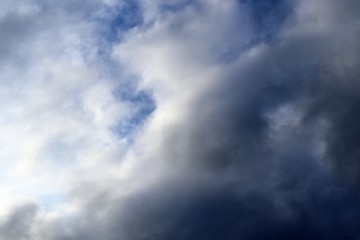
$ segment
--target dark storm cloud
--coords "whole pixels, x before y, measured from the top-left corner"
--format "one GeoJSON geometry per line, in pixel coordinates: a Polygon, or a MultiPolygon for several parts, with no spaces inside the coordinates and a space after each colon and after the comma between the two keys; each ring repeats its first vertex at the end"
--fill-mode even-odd
{"type": "MultiPolygon", "coordinates": [[[[181,176],[137,194],[123,198],[112,198],[102,193],[91,201],[87,211],[79,218],[86,219],[85,224],[75,228],[75,234],[68,239],[126,239],[130,240],[201,239],[233,240],[239,239],[357,239],[360,235],[358,224],[360,220],[359,193],[341,179],[357,179],[359,174],[359,132],[357,128],[360,107],[356,89],[350,90],[345,87],[346,82],[356,82],[359,76],[356,68],[345,68],[345,75],[336,73],[334,59],[341,59],[346,49],[340,44],[359,35],[345,31],[340,37],[333,33],[300,34],[285,38],[278,44],[261,47],[255,53],[224,69],[223,80],[212,90],[197,98],[184,122],[166,130],[162,140],[161,159],[166,168],[177,168],[181,176]],[[296,123],[288,122],[274,134],[286,139],[278,142],[272,134],[274,123],[269,116],[278,114],[286,105],[297,110],[292,113],[286,112],[274,121],[283,121],[285,117],[299,119],[296,123]],[[317,140],[326,145],[326,153],[320,156],[315,153],[317,140]],[[321,121],[326,121],[327,127],[322,128],[321,121]],[[354,79],[342,79],[349,76],[354,79]]],[[[358,49],[357,43],[345,48],[358,49]]],[[[344,27],[352,22],[343,21],[344,27]]]]}
{"type": "MultiPolygon", "coordinates": [[[[357,54],[348,55],[349,51],[357,52],[359,46],[355,40],[359,38],[359,32],[348,29],[359,19],[356,14],[345,17],[343,12],[336,12],[336,6],[346,10],[352,4],[359,6],[355,1],[346,1],[329,7],[328,11],[341,16],[338,27],[343,29],[339,31],[316,29],[285,37],[278,44],[266,46],[240,67],[228,68],[217,88],[199,99],[193,106],[185,123],[169,130],[163,141],[164,148],[162,156],[169,166],[184,166],[187,185],[202,182],[195,192],[203,192],[198,194],[190,194],[185,200],[167,199],[165,204],[144,194],[140,203],[132,202],[134,211],[124,215],[131,215],[130,226],[135,228],[127,239],[350,239],[357,239],[360,235],[358,227],[360,208],[358,191],[342,180],[359,178],[359,139],[357,125],[359,118],[359,90],[355,89],[359,75],[356,66],[359,62],[357,54]],[[287,106],[297,109],[292,117],[300,120],[292,127],[285,126],[277,131],[280,136],[288,136],[280,147],[271,135],[273,124],[268,117],[287,106]],[[316,155],[316,143],[326,144],[325,154],[316,155]],[[350,90],[348,84],[355,85],[350,90]]],[[[174,193],[165,189],[157,193],[159,198],[174,193]]],[[[321,16],[321,10],[318,17],[323,18],[338,16],[321,16]]],[[[325,21],[324,25],[331,24],[333,20],[325,21]]],[[[180,192],[183,187],[173,186],[180,192]]],[[[317,1],[320,6],[325,1],[317,1]]]]}

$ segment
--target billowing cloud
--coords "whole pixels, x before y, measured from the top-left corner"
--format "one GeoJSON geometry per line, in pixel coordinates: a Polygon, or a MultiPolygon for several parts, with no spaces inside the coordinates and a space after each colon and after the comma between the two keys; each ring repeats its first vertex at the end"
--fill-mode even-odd
{"type": "Polygon", "coordinates": [[[4,1],[0,21],[0,33],[5,36],[0,40],[1,84],[0,128],[2,133],[0,195],[3,199],[0,226],[0,239],[103,240],[228,239],[358,239],[360,235],[359,157],[360,133],[356,126],[360,118],[359,87],[359,4],[355,0],[235,1],[202,0],[196,1],[89,1],[83,3],[43,1],[20,2],[14,5],[4,1]]]}

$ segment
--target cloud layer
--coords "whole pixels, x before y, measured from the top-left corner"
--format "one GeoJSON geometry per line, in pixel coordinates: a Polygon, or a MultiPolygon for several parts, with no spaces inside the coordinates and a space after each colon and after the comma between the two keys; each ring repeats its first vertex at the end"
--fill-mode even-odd
{"type": "Polygon", "coordinates": [[[0,7],[0,59],[1,65],[0,90],[1,168],[0,189],[1,203],[0,239],[61,240],[97,239],[114,240],[217,239],[221,240],[294,239],[358,239],[360,216],[359,192],[360,170],[359,158],[360,132],[356,124],[360,121],[359,68],[360,5],[356,0],[232,1],[203,0],[195,1],[176,0],[172,1],[119,1],[89,0],[79,3],[72,1],[33,1],[13,3],[3,0],[0,7]]]}

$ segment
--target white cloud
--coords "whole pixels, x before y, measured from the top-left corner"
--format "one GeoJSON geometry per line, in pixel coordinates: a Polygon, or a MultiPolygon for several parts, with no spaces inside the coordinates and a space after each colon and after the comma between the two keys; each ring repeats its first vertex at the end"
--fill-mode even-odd
{"type": "Polygon", "coordinates": [[[119,160],[126,145],[126,140],[112,132],[112,126],[132,114],[129,103],[117,101],[113,91],[121,79],[110,78],[111,74],[104,66],[104,60],[97,55],[100,40],[96,35],[97,21],[88,21],[72,9],[68,11],[66,2],[57,6],[52,6],[52,3],[29,2],[4,7],[8,12],[4,13],[0,25],[0,30],[5,35],[0,44],[4,50],[0,54],[2,65],[0,99],[3,104],[0,107],[0,142],[3,147],[0,151],[1,161],[1,195],[10,196],[20,202],[29,198],[47,204],[47,199],[64,195],[76,175],[101,167],[105,169],[109,162],[119,160]]]}

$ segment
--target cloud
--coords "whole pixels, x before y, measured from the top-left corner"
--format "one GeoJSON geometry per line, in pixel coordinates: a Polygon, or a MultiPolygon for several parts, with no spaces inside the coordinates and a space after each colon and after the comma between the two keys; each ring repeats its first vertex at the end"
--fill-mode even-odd
{"type": "Polygon", "coordinates": [[[360,234],[358,227],[360,212],[358,187],[359,181],[359,136],[356,123],[359,118],[358,53],[358,3],[352,0],[338,1],[333,0],[273,1],[267,6],[264,1],[209,1],[141,1],[135,3],[137,21],[126,20],[126,15],[135,10],[123,10],[127,2],[86,1],[85,5],[69,2],[40,4],[26,12],[27,22],[42,22],[30,30],[23,32],[25,21],[20,9],[2,15],[0,31],[10,31],[1,43],[0,58],[5,64],[0,97],[2,101],[0,127],[3,136],[0,141],[6,148],[0,152],[3,175],[1,180],[2,196],[7,197],[13,210],[4,214],[0,230],[3,239],[102,239],[106,240],[177,239],[357,239],[360,234]],[[24,52],[18,52],[21,46],[27,46],[24,52]],[[35,204],[25,205],[30,198],[35,204]],[[11,47],[17,51],[4,51],[11,47]],[[120,38],[112,38],[116,32],[120,38]]]}
{"type": "Polygon", "coordinates": [[[36,215],[36,206],[33,204],[26,204],[16,208],[16,210],[9,215],[6,219],[2,221],[0,229],[0,239],[27,239],[29,236],[29,231],[32,223],[36,215]]]}
{"type": "Polygon", "coordinates": [[[6,146],[1,150],[2,184],[1,191],[3,195],[20,202],[30,199],[42,202],[46,205],[52,205],[46,199],[64,195],[69,178],[83,172],[91,173],[86,169],[98,164],[105,165],[104,159],[110,162],[122,154],[122,149],[126,144],[126,140],[112,133],[111,127],[132,115],[129,103],[117,101],[113,91],[118,84],[105,64],[107,59],[97,57],[101,47],[100,42],[93,34],[98,27],[98,22],[84,19],[85,12],[94,11],[90,3],[80,7],[81,11],[70,9],[68,3],[57,6],[49,2],[44,3],[33,1],[25,5],[20,3],[8,8],[1,19],[1,31],[5,32],[0,44],[5,50],[0,55],[2,62],[2,71],[0,97],[2,101],[0,127],[3,134],[0,138],[1,145],[6,146]],[[89,40],[82,43],[83,37],[89,40]]]}

